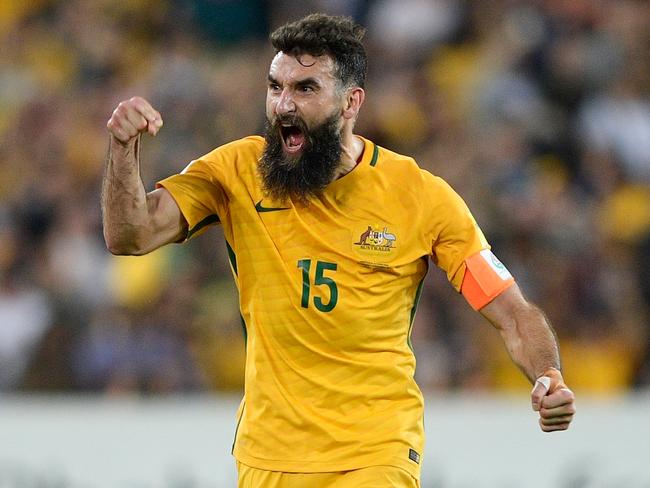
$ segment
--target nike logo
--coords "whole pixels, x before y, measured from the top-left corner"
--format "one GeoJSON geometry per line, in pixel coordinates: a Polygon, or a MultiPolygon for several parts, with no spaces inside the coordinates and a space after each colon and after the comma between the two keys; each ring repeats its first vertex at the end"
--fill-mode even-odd
{"type": "Polygon", "coordinates": [[[262,200],[260,200],[255,206],[255,208],[258,213],[267,212],[271,212],[285,210],[289,210],[289,208],[279,207],[266,207],[262,206],[262,200]]]}

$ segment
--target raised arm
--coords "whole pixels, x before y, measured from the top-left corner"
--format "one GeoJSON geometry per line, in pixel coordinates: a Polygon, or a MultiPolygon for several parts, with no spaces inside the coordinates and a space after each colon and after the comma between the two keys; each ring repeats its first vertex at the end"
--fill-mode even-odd
{"type": "Polygon", "coordinates": [[[152,251],[165,244],[179,240],[185,235],[187,225],[175,201],[165,189],[158,189],[147,193],[140,176],[139,161],[140,137],[144,131],[155,137],[163,123],[160,115],[144,98],[135,97],[120,103],[114,111],[107,123],[110,139],[106,169],[103,181],[101,198],[104,236],[108,249],[114,254],[141,255],[152,251]]]}
{"type": "Polygon", "coordinates": [[[532,408],[540,414],[540,426],[544,432],[567,429],[575,413],[574,394],[564,383],[560,369],[560,357],[556,338],[553,330],[541,310],[527,301],[522,295],[517,285],[513,284],[488,304],[480,309],[481,314],[491,322],[499,331],[512,359],[534,385],[531,395],[532,408]]]}

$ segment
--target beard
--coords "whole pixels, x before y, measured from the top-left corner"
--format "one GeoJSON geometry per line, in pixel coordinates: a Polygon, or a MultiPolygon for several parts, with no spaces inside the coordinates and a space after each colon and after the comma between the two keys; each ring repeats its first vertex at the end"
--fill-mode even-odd
{"type": "Polygon", "coordinates": [[[341,133],[338,122],[339,114],[335,113],[313,129],[308,128],[304,121],[298,117],[286,116],[278,117],[272,122],[267,118],[265,126],[265,148],[258,165],[264,191],[271,198],[277,201],[293,200],[306,205],[310,198],[318,197],[334,178],[341,163],[342,148],[341,143],[341,133]],[[301,132],[305,139],[300,154],[293,156],[285,152],[283,137],[287,137],[286,124],[292,125],[291,130],[301,132]]]}

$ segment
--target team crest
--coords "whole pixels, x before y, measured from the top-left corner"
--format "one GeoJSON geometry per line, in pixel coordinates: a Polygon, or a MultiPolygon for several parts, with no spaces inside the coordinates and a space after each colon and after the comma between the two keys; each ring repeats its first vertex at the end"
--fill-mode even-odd
{"type": "Polygon", "coordinates": [[[354,242],[354,245],[359,247],[360,250],[369,251],[373,251],[383,253],[389,253],[396,247],[397,237],[394,233],[390,232],[386,225],[382,228],[368,225],[366,230],[361,233],[357,242],[354,242]]]}

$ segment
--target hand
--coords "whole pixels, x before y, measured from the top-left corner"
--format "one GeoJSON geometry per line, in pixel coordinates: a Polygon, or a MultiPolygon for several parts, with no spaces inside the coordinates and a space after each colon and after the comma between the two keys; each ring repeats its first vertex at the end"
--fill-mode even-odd
{"type": "Polygon", "coordinates": [[[122,144],[125,145],[135,138],[141,133],[147,132],[153,136],[157,134],[163,124],[162,118],[159,112],[154,109],[148,101],[140,97],[133,97],[128,100],[120,102],[117,107],[113,112],[107,123],[107,128],[110,134],[122,144]]]}
{"type": "Polygon", "coordinates": [[[539,377],[536,382],[531,393],[531,397],[533,410],[539,412],[540,416],[539,423],[541,428],[544,432],[548,432],[568,429],[570,423],[576,411],[574,393],[564,384],[561,372],[554,368],[550,368],[539,377]]]}

